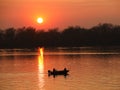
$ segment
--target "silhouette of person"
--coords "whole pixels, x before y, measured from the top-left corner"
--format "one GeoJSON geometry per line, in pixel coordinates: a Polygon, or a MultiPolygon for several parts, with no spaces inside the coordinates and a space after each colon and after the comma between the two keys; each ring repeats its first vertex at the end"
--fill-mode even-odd
{"type": "Polygon", "coordinates": [[[56,71],[54,67],[53,69],[53,73],[56,71]]]}
{"type": "Polygon", "coordinates": [[[66,70],[68,69],[64,68],[64,72],[68,71],[66,70]]]}

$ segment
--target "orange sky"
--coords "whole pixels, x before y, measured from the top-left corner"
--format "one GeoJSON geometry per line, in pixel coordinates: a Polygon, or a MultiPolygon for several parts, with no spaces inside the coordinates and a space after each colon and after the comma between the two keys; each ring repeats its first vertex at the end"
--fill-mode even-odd
{"type": "Polygon", "coordinates": [[[88,28],[98,24],[99,23],[105,23],[120,24],[120,0],[0,0],[0,28],[6,28],[13,27],[17,28],[25,26],[31,26],[37,28],[37,29],[42,28],[46,29],[49,28],[55,28],[57,27],[61,29],[70,26],[74,26],[78,25],[82,27],[88,28]],[[43,17],[44,19],[44,23],[42,24],[37,24],[36,19],[38,17],[43,17]]]}

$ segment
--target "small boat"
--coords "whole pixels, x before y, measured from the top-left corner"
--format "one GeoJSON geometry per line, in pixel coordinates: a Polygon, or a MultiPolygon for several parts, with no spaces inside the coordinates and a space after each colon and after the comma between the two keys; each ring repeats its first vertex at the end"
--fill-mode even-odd
{"type": "Polygon", "coordinates": [[[58,75],[62,75],[67,76],[69,71],[69,69],[68,71],[65,67],[64,70],[57,70],[53,69],[53,71],[49,70],[48,71],[48,75],[50,76],[51,75],[55,76],[58,75]]]}

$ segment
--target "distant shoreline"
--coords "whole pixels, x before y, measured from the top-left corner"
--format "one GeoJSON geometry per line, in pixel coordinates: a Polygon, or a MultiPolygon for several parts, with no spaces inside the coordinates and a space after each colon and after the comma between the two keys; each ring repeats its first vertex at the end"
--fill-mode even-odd
{"type": "Polygon", "coordinates": [[[100,24],[89,29],[82,28],[78,26],[74,27],[72,26],[67,28],[62,31],[60,31],[56,28],[48,30],[50,31],[39,30],[41,31],[36,31],[36,29],[32,27],[25,27],[17,29],[11,28],[9,28],[5,30],[0,30],[0,48],[29,48],[46,47],[84,47],[89,46],[96,47],[101,47],[118,46],[116,47],[120,46],[120,25],[115,25],[104,23],[105,24],[100,24]]]}

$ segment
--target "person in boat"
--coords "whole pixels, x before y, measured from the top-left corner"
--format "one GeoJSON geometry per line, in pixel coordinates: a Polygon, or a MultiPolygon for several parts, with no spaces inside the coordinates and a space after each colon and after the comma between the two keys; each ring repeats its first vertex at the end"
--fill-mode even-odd
{"type": "Polygon", "coordinates": [[[56,70],[57,69],[53,68],[53,74],[55,74],[56,70]]]}
{"type": "Polygon", "coordinates": [[[53,68],[53,72],[57,71],[55,70],[57,69],[53,68]]]}
{"type": "Polygon", "coordinates": [[[68,69],[64,68],[64,72],[68,71],[66,70],[68,69]]]}

